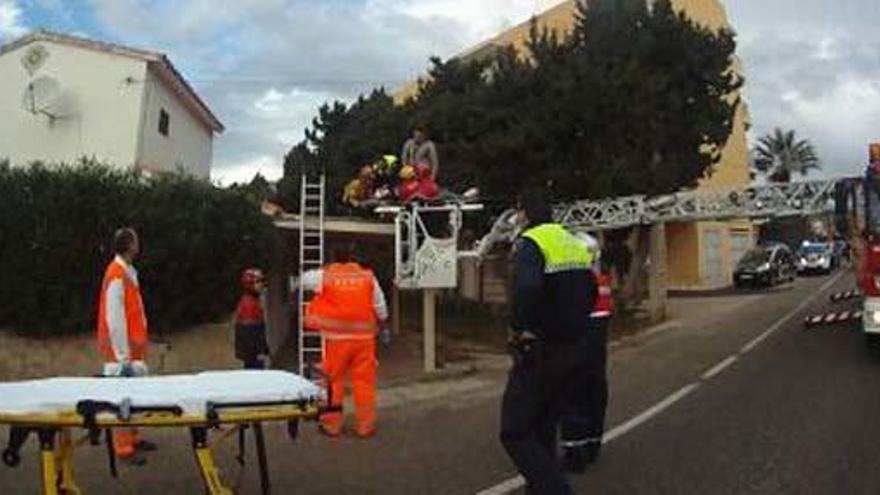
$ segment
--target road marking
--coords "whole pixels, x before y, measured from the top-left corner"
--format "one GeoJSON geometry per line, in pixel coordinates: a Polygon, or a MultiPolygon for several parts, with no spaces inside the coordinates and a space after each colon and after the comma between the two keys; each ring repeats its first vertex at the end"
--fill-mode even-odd
{"type": "MultiPolygon", "coordinates": [[[[604,435],[603,444],[606,444],[622,436],[661,413],[691,393],[699,387],[699,383],[691,383],[675,392],[659,402],[624,423],[617,426],[610,430],[604,435]]],[[[521,476],[516,476],[491,487],[478,492],[477,495],[504,495],[525,486],[525,479],[521,476]]]]}
{"type": "Polygon", "coordinates": [[[504,495],[525,486],[525,479],[521,476],[516,476],[494,486],[476,493],[479,495],[504,495]]]}
{"type": "Polygon", "coordinates": [[[739,353],[742,355],[751,351],[787,323],[792,318],[813,302],[815,298],[819,296],[823,293],[841,277],[846,272],[841,272],[821,286],[818,291],[815,292],[790,312],[784,316],[770,327],[764,332],[744,346],[739,353]]]}
{"type": "Polygon", "coordinates": [[[603,443],[607,443],[623,435],[661,413],[691,393],[699,387],[699,383],[691,383],[675,392],[630,420],[613,428],[604,435],[603,443]]]}
{"type": "MultiPolygon", "coordinates": [[[[609,430],[604,436],[603,443],[607,443],[622,436],[661,413],[691,393],[699,387],[701,383],[692,383],[683,387],[629,420],[609,430]]],[[[819,290],[806,299],[793,310],[784,316],[756,338],[743,347],[739,354],[742,355],[752,350],[774,333],[808,305],[818,296],[822,294],[842,276],[844,272],[840,272],[833,278],[821,286],[819,290]]],[[[478,492],[476,495],[505,495],[525,486],[525,479],[521,476],[516,476],[491,487],[478,492]]],[[[703,374],[701,380],[709,380],[737,361],[738,356],[730,356],[703,374]]]]}
{"type": "Polygon", "coordinates": [[[725,369],[733,364],[738,360],[738,356],[730,356],[705,372],[701,376],[702,381],[709,380],[720,373],[725,369]]]}

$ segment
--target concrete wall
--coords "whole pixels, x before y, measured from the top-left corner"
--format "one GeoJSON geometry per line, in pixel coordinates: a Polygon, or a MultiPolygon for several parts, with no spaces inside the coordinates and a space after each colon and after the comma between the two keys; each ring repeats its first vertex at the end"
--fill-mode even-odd
{"type": "Polygon", "coordinates": [[[93,156],[120,167],[129,167],[134,164],[137,148],[141,99],[146,68],[145,62],[129,58],[47,42],[35,42],[0,55],[0,157],[8,157],[15,165],[34,160],[57,161],[72,161],[84,155],[93,156]],[[24,92],[29,82],[43,76],[49,76],[57,80],[63,89],[62,103],[54,110],[61,116],[53,121],[45,115],[35,115],[25,110],[23,103],[24,92]],[[41,44],[50,54],[42,67],[31,77],[22,65],[21,59],[28,49],[41,44]]]}
{"type": "Polygon", "coordinates": [[[699,266],[700,253],[698,239],[697,223],[669,223],[666,228],[667,240],[667,263],[668,283],[671,288],[679,288],[696,287],[700,285],[701,281],[699,266]]]}
{"type": "Polygon", "coordinates": [[[140,146],[135,164],[146,170],[162,172],[173,172],[181,169],[188,174],[205,179],[209,179],[212,156],[212,144],[213,132],[207,128],[186,109],[164,83],[160,81],[152,71],[148,71],[143,98],[143,124],[140,135],[140,146]],[[170,120],[169,135],[165,136],[159,132],[159,120],[162,109],[168,113],[170,120]]]}

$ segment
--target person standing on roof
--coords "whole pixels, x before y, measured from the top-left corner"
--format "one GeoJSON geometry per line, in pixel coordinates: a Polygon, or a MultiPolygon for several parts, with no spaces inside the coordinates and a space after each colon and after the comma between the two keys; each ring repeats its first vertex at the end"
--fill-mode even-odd
{"type": "Polygon", "coordinates": [[[386,345],[390,342],[390,331],[387,324],[388,314],[385,298],[379,284],[372,271],[355,261],[356,245],[346,244],[334,250],[334,262],[318,270],[312,270],[303,274],[303,286],[316,292],[315,297],[308,303],[304,322],[306,327],[320,331],[325,341],[322,369],[328,378],[332,407],[338,407],[340,411],[323,414],[321,420],[320,431],[327,436],[336,437],[341,436],[343,425],[343,415],[341,411],[344,395],[346,377],[350,374],[354,398],[355,412],[355,435],[361,438],[368,438],[376,434],[376,372],[378,363],[376,357],[376,336],[386,345]]]}
{"type": "Polygon", "coordinates": [[[591,271],[598,289],[595,303],[590,312],[590,325],[584,345],[585,358],[576,385],[570,389],[560,426],[564,465],[567,471],[574,473],[581,473],[598,458],[603,440],[605,416],[608,402],[607,361],[607,334],[613,307],[611,276],[608,270],[604,270],[599,243],[595,238],[584,232],[576,235],[594,260],[591,271]]]}
{"type": "Polygon", "coordinates": [[[578,240],[561,225],[552,220],[552,208],[544,192],[530,191],[521,197],[518,208],[529,226],[517,241],[515,252],[515,272],[512,291],[513,314],[510,341],[514,362],[502,400],[501,441],[506,451],[526,481],[527,494],[565,495],[573,493],[557,460],[557,429],[568,392],[579,380],[578,373],[585,358],[583,347],[590,326],[589,309],[594,305],[596,290],[590,271],[591,257],[578,240]]]}
{"type": "MultiPolygon", "coordinates": [[[[132,263],[140,254],[139,237],[133,228],[121,228],[115,232],[112,244],[115,255],[106,268],[100,293],[97,323],[97,342],[98,350],[104,362],[103,375],[109,377],[142,377],[148,374],[146,360],[148,348],[148,327],[137,272],[132,263]]],[[[155,444],[139,439],[136,429],[116,428],[113,437],[113,447],[115,455],[136,465],[144,465],[146,461],[138,452],[155,450],[155,444]]]]}
{"type": "Polygon", "coordinates": [[[403,166],[410,166],[415,167],[421,163],[427,164],[430,168],[432,180],[436,181],[439,169],[439,160],[436,145],[429,138],[427,127],[420,124],[413,127],[412,137],[406,141],[402,149],[401,158],[403,166]]]}

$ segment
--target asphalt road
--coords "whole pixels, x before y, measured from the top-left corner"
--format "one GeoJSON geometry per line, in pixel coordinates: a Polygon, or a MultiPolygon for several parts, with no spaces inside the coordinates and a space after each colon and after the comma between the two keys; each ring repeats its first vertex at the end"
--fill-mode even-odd
{"type": "MultiPolygon", "coordinates": [[[[611,362],[610,440],[599,463],[584,475],[571,479],[578,493],[663,494],[789,493],[880,494],[880,357],[867,351],[857,331],[843,327],[802,330],[803,315],[829,308],[828,293],[850,288],[850,279],[845,276],[802,279],[791,285],[769,291],[719,297],[695,297],[684,301],[680,324],[671,324],[663,331],[637,337],[616,347],[611,362]]],[[[518,493],[514,469],[497,443],[498,401],[505,377],[502,370],[484,372],[460,381],[412,386],[390,395],[381,411],[380,435],[369,441],[346,438],[328,441],[307,424],[297,443],[290,443],[278,427],[268,427],[273,493],[358,494],[473,494],[489,488],[494,493],[518,493]]],[[[152,434],[162,445],[145,468],[124,468],[119,481],[108,478],[102,449],[87,449],[77,455],[78,480],[86,493],[202,493],[185,431],[171,430],[152,434]]],[[[20,469],[0,468],[0,494],[38,493],[37,462],[31,447],[20,469]]],[[[218,458],[225,478],[239,487],[239,493],[259,493],[253,449],[249,450],[250,463],[242,470],[234,463],[231,445],[219,448],[218,458]]]]}

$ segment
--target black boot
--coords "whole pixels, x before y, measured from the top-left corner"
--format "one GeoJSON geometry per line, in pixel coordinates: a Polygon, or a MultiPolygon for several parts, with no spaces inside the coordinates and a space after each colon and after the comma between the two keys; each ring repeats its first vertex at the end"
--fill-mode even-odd
{"type": "Polygon", "coordinates": [[[588,443],[583,449],[585,458],[587,464],[592,464],[596,462],[600,454],[602,443],[597,441],[588,443]]]}
{"type": "Polygon", "coordinates": [[[579,474],[584,472],[588,464],[587,450],[583,447],[577,447],[564,449],[562,458],[563,464],[563,468],[567,473],[579,474]]]}

